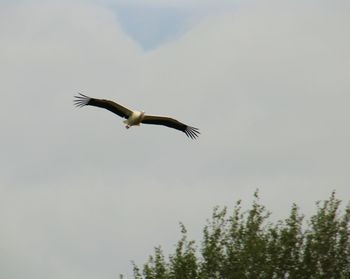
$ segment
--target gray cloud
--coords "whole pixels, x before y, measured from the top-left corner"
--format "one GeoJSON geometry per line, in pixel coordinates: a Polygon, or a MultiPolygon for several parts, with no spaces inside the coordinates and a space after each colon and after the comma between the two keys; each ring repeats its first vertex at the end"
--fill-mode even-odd
{"type": "Polygon", "coordinates": [[[312,212],[314,200],[327,198],[331,190],[335,189],[340,197],[347,200],[349,196],[349,147],[348,110],[350,82],[348,77],[350,37],[348,33],[349,19],[344,11],[348,4],[339,0],[338,5],[289,3],[285,6],[269,0],[260,6],[254,4],[229,14],[206,18],[176,41],[165,44],[152,52],[144,53],[122,30],[113,12],[98,4],[74,1],[57,3],[23,2],[0,10],[0,68],[2,100],[0,114],[1,134],[0,219],[2,223],[0,234],[0,275],[4,278],[113,278],[119,273],[131,273],[130,259],[143,262],[154,245],[162,244],[168,252],[179,237],[177,222],[182,220],[196,237],[214,205],[230,204],[240,198],[248,203],[254,190],[259,187],[263,201],[280,218],[285,217],[292,202],[298,202],[307,213],[312,212]],[[119,119],[107,112],[93,108],[74,109],[71,98],[79,89],[92,96],[117,100],[126,105],[152,113],[172,115],[201,129],[202,135],[198,141],[192,142],[176,131],[154,127],[133,128],[126,131],[119,119]]]}

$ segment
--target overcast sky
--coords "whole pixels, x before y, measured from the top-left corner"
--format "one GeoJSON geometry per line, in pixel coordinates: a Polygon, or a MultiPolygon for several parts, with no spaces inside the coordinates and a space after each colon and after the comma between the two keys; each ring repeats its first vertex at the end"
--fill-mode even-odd
{"type": "Polygon", "coordinates": [[[293,202],[297,203],[305,214],[314,213],[314,201],[327,199],[333,189],[344,202],[350,200],[350,133],[349,129],[350,109],[350,5],[348,0],[332,0],[303,1],[299,0],[229,1],[108,0],[10,1],[2,0],[0,4],[0,123],[1,127],[0,164],[0,277],[8,279],[36,278],[69,279],[117,278],[119,273],[131,274],[131,259],[142,265],[156,245],[162,245],[166,252],[171,252],[180,235],[178,222],[183,222],[188,229],[189,235],[199,241],[201,230],[215,205],[231,205],[240,198],[248,208],[255,190],[259,189],[262,203],[272,211],[275,219],[286,218],[293,202]],[[78,91],[93,97],[112,99],[124,105],[150,113],[170,115],[201,130],[201,137],[194,142],[176,130],[145,125],[126,130],[120,118],[107,111],[91,107],[75,108],[71,100],[78,91]]]}

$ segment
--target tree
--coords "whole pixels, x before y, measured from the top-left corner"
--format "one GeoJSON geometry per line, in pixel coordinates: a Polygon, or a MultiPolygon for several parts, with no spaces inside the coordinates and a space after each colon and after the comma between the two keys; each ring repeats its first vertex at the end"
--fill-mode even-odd
{"type": "Polygon", "coordinates": [[[180,223],[182,236],[178,242],[174,253],[166,261],[160,246],[156,248],[154,254],[143,267],[142,272],[134,263],[134,279],[241,279],[269,278],[308,279],[341,279],[350,278],[350,204],[344,210],[340,209],[341,201],[336,199],[334,191],[328,200],[316,203],[317,211],[306,223],[297,205],[293,204],[288,218],[275,223],[269,222],[270,213],[259,201],[258,191],[256,192],[254,202],[248,211],[242,212],[241,201],[236,202],[232,213],[228,215],[228,208],[215,207],[212,216],[203,229],[203,239],[200,245],[200,249],[196,249],[195,242],[188,240],[185,226],[180,223]]]}

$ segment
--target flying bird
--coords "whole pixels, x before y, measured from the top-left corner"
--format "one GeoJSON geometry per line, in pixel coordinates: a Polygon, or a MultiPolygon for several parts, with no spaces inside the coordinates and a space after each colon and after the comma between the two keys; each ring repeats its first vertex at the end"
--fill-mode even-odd
{"type": "Polygon", "coordinates": [[[146,124],[161,125],[172,128],[176,129],[185,133],[189,138],[194,139],[198,137],[200,133],[198,128],[192,127],[180,122],[177,120],[169,117],[152,115],[148,115],[143,111],[138,111],[132,110],[114,102],[109,100],[92,98],[89,97],[80,93],[75,97],[74,102],[77,107],[90,106],[94,106],[106,109],[114,113],[123,118],[127,119],[123,121],[126,125],[127,130],[132,126],[139,126],[141,123],[146,124]]]}

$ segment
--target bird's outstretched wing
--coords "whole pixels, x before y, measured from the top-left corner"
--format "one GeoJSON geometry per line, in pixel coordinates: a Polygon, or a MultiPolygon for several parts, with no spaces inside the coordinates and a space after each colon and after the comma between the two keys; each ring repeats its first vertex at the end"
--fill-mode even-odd
{"type": "Polygon", "coordinates": [[[78,94],[80,95],[75,96],[74,103],[77,107],[82,107],[88,105],[94,106],[106,109],[120,116],[120,117],[127,118],[132,114],[132,110],[126,108],[121,105],[109,100],[92,98],[89,97],[80,93],[78,94]]]}
{"type": "Polygon", "coordinates": [[[192,139],[194,139],[198,137],[200,133],[198,128],[195,128],[187,125],[180,122],[175,119],[169,117],[159,116],[149,115],[145,115],[141,122],[141,123],[148,124],[161,125],[165,126],[179,130],[183,132],[189,137],[192,139]]]}

